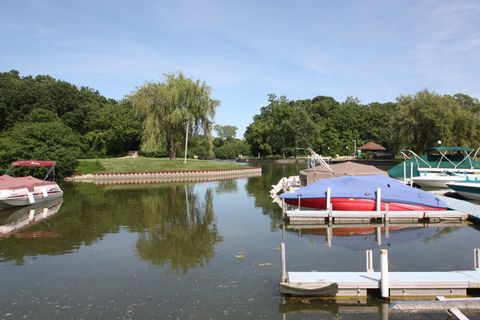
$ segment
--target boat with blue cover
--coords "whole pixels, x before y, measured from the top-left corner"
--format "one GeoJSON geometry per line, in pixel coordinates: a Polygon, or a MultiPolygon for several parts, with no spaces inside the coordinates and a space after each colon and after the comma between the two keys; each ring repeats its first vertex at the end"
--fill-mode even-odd
{"type": "Polygon", "coordinates": [[[406,185],[395,179],[382,175],[367,175],[363,176],[347,176],[324,179],[321,179],[305,187],[299,188],[292,192],[285,192],[279,196],[288,204],[302,207],[320,209],[327,209],[327,189],[330,188],[330,202],[333,210],[348,211],[371,211],[376,210],[377,204],[377,190],[380,189],[381,195],[381,210],[386,210],[386,204],[388,203],[390,211],[427,211],[444,210],[448,209],[448,204],[432,193],[426,192],[406,185]]]}

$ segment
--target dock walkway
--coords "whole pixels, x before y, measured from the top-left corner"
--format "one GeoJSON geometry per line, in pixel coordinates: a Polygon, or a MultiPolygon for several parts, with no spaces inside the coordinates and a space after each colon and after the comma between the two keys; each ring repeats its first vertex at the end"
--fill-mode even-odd
{"type": "MultiPolygon", "coordinates": [[[[288,272],[287,277],[288,281],[280,284],[281,292],[285,294],[313,296],[367,296],[367,290],[381,290],[381,272],[288,272]]],[[[446,296],[465,296],[468,289],[480,288],[480,271],[451,271],[449,272],[391,272],[388,274],[389,280],[389,297],[418,296],[435,296],[440,294],[446,296]]]]}
{"type": "Polygon", "coordinates": [[[373,272],[373,257],[372,250],[366,250],[366,272],[287,272],[285,256],[285,244],[281,243],[281,255],[282,275],[280,285],[280,290],[283,294],[299,296],[353,297],[366,297],[370,290],[381,291],[381,296],[385,298],[396,297],[440,296],[467,296],[468,290],[480,288],[480,249],[474,249],[474,270],[437,272],[388,272],[388,250],[380,249],[380,272],[373,272]]]}

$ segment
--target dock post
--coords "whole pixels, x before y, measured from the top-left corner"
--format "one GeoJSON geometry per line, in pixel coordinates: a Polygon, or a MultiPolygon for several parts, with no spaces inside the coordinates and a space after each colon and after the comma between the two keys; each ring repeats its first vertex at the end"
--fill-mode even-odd
{"type": "Polygon", "coordinates": [[[329,248],[332,246],[332,241],[333,227],[330,225],[328,225],[327,230],[327,244],[329,248]]]}
{"type": "Polygon", "coordinates": [[[331,189],[332,188],[328,187],[326,193],[326,210],[330,210],[331,196],[331,189]]]}
{"type": "Polygon", "coordinates": [[[377,188],[376,193],[376,210],[378,213],[381,209],[381,188],[377,188]]]}
{"type": "Polygon", "coordinates": [[[407,184],[406,169],[406,162],[405,160],[403,164],[404,178],[404,183],[407,184]]]}
{"type": "Polygon", "coordinates": [[[388,267],[388,250],[384,249],[382,249],[381,251],[380,249],[381,263],[381,296],[384,298],[389,298],[389,288],[388,267]]]}
{"type": "Polygon", "coordinates": [[[385,238],[388,239],[389,237],[389,203],[386,203],[385,206],[385,238]]]}
{"type": "Polygon", "coordinates": [[[281,269],[282,267],[281,280],[283,282],[287,282],[288,278],[287,280],[286,264],[285,249],[285,244],[283,241],[281,244],[281,269]]]}
{"type": "Polygon", "coordinates": [[[373,263],[373,254],[372,250],[366,250],[366,271],[369,272],[374,272],[373,263]]]}
{"type": "Polygon", "coordinates": [[[381,235],[381,227],[379,226],[377,227],[376,228],[376,240],[378,245],[380,246],[382,244],[381,235]]]}
{"type": "Polygon", "coordinates": [[[286,209],[285,200],[286,199],[282,198],[282,214],[284,218],[286,214],[286,209]]]}
{"type": "Polygon", "coordinates": [[[475,248],[474,251],[474,266],[476,271],[480,271],[480,250],[479,248],[475,248]]]}

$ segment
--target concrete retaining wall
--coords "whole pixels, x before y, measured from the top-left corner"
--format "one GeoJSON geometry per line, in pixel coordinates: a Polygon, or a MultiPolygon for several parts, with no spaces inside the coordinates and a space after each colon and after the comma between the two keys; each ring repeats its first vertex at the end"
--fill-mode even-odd
{"type": "Polygon", "coordinates": [[[244,177],[250,177],[261,176],[262,172],[260,167],[256,168],[248,167],[250,168],[216,170],[200,170],[178,171],[143,172],[133,173],[100,173],[83,175],[70,177],[65,179],[66,181],[81,182],[100,184],[130,184],[153,183],[184,182],[211,181],[215,181],[227,179],[232,179],[244,177]]]}

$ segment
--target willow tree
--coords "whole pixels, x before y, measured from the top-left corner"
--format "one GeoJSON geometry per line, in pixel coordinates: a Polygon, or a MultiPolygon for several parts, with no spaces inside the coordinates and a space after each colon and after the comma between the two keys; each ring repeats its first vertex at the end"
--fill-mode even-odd
{"type": "Polygon", "coordinates": [[[445,145],[476,146],[480,140],[480,127],[479,123],[480,117],[479,113],[472,112],[472,110],[462,105],[458,99],[449,95],[441,95],[424,90],[412,95],[402,96],[398,98],[398,111],[392,119],[392,139],[395,145],[402,147],[411,148],[415,151],[419,152],[430,146],[435,146],[439,140],[445,145]]]}
{"type": "Polygon", "coordinates": [[[190,135],[202,135],[208,140],[209,154],[213,156],[213,147],[211,135],[213,118],[219,102],[211,98],[211,89],[204,81],[188,79],[180,72],[176,74],[166,74],[163,82],[149,82],[140,87],[129,97],[134,107],[142,117],[144,127],[141,151],[154,152],[167,149],[171,159],[175,159],[183,141],[190,135]]]}

